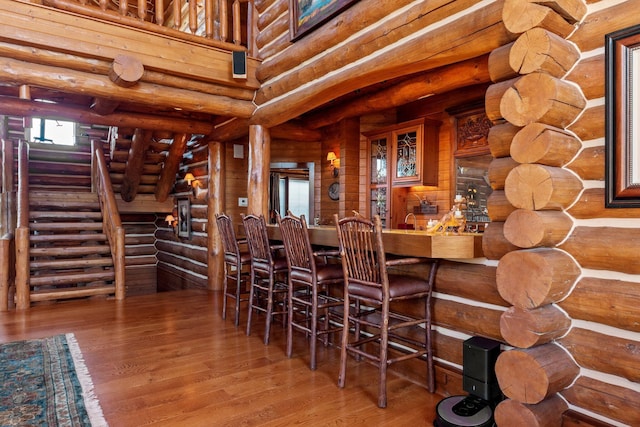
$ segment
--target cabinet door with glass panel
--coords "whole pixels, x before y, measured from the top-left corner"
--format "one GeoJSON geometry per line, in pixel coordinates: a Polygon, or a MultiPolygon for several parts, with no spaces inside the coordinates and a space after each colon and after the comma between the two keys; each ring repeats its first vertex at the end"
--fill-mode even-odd
{"type": "Polygon", "coordinates": [[[393,186],[404,187],[418,185],[437,185],[438,148],[438,135],[440,122],[430,120],[421,119],[401,124],[391,131],[392,155],[392,163],[393,167],[391,179],[393,186]]]}
{"type": "Polygon", "coordinates": [[[438,135],[440,122],[431,120],[419,119],[410,122],[406,122],[367,133],[369,154],[369,190],[370,216],[379,215],[383,221],[383,225],[389,226],[391,222],[390,213],[392,212],[393,188],[406,187],[417,185],[437,185],[438,145],[438,135]]]}
{"type": "Polygon", "coordinates": [[[370,192],[369,196],[370,202],[370,216],[379,215],[385,228],[389,221],[389,206],[387,197],[389,184],[388,175],[388,148],[389,137],[388,133],[381,133],[383,134],[373,135],[368,139],[369,143],[370,165],[369,163],[370,177],[370,192]]]}

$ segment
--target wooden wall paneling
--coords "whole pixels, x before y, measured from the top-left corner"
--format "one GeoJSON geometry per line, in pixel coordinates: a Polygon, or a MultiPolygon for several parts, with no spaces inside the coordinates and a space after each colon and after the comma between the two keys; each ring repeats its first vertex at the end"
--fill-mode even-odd
{"type": "Polygon", "coordinates": [[[640,333],[640,323],[638,319],[637,309],[640,305],[640,284],[621,280],[590,277],[583,277],[578,282],[569,296],[557,304],[574,319],[578,319],[610,326],[617,328],[640,333]],[[603,294],[602,289],[607,289],[603,294]]]}
{"type": "Polygon", "coordinates": [[[566,241],[559,248],[566,251],[573,256],[580,265],[584,268],[613,271],[630,274],[640,274],[640,266],[637,262],[637,257],[640,239],[640,228],[621,228],[609,226],[589,227],[578,226],[574,229],[566,241]]]}
{"type": "Polygon", "coordinates": [[[561,394],[568,402],[576,408],[583,408],[594,414],[598,414],[631,426],[640,424],[640,412],[636,403],[640,401],[640,392],[614,384],[607,383],[597,379],[581,376],[576,381],[572,386],[567,389],[562,391],[561,394]]]}
{"type": "Polygon", "coordinates": [[[567,335],[558,340],[571,354],[578,364],[584,368],[617,376],[636,383],[640,382],[640,370],[638,370],[640,355],[636,349],[640,346],[640,342],[627,337],[617,337],[608,335],[604,333],[578,327],[574,327],[567,335]]]}
{"type": "Polygon", "coordinates": [[[157,292],[157,269],[155,263],[152,265],[127,265],[125,270],[126,282],[126,296],[140,295],[157,292]]]}
{"type": "Polygon", "coordinates": [[[169,264],[162,262],[158,263],[158,292],[182,289],[206,289],[207,283],[206,276],[205,278],[191,273],[185,273],[169,264]]]}

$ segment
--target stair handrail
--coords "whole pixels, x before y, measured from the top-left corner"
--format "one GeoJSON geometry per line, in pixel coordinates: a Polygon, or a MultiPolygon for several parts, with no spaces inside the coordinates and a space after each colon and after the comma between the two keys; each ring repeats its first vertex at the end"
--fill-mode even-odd
{"type": "Polygon", "coordinates": [[[17,203],[17,221],[15,235],[16,267],[15,277],[16,297],[16,309],[21,310],[29,308],[30,304],[30,288],[29,284],[30,276],[29,264],[30,252],[30,247],[29,206],[29,144],[25,141],[20,141],[18,152],[18,180],[17,203]]]}
{"type": "Polygon", "coordinates": [[[110,246],[115,270],[115,296],[116,300],[121,300],[125,298],[125,232],[122,224],[105,159],[101,141],[97,140],[92,140],[92,190],[97,193],[103,218],[103,229],[110,246]]]}

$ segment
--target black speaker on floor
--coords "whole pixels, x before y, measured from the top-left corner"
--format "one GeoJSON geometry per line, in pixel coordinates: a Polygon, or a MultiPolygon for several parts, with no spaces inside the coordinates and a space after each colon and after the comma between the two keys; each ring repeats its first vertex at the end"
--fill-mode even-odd
{"type": "Polygon", "coordinates": [[[247,55],[245,51],[232,51],[232,66],[233,78],[238,79],[247,79],[247,55]]]}
{"type": "Polygon", "coordinates": [[[495,426],[493,415],[493,410],[502,397],[495,373],[495,364],[500,353],[500,342],[482,337],[476,336],[463,341],[463,389],[468,392],[469,396],[453,396],[443,399],[436,407],[436,419],[434,423],[435,427],[491,427],[495,426]]]}

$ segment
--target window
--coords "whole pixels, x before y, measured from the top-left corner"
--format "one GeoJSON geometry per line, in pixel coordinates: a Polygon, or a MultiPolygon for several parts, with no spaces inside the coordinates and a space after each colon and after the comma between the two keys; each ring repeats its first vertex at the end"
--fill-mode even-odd
{"type": "Polygon", "coordinates": [[[31,140],[37,142],[65,145],[75,145],[75,123],[71,122],[38,118],[33,118],[30,130],[31,140]]]}

